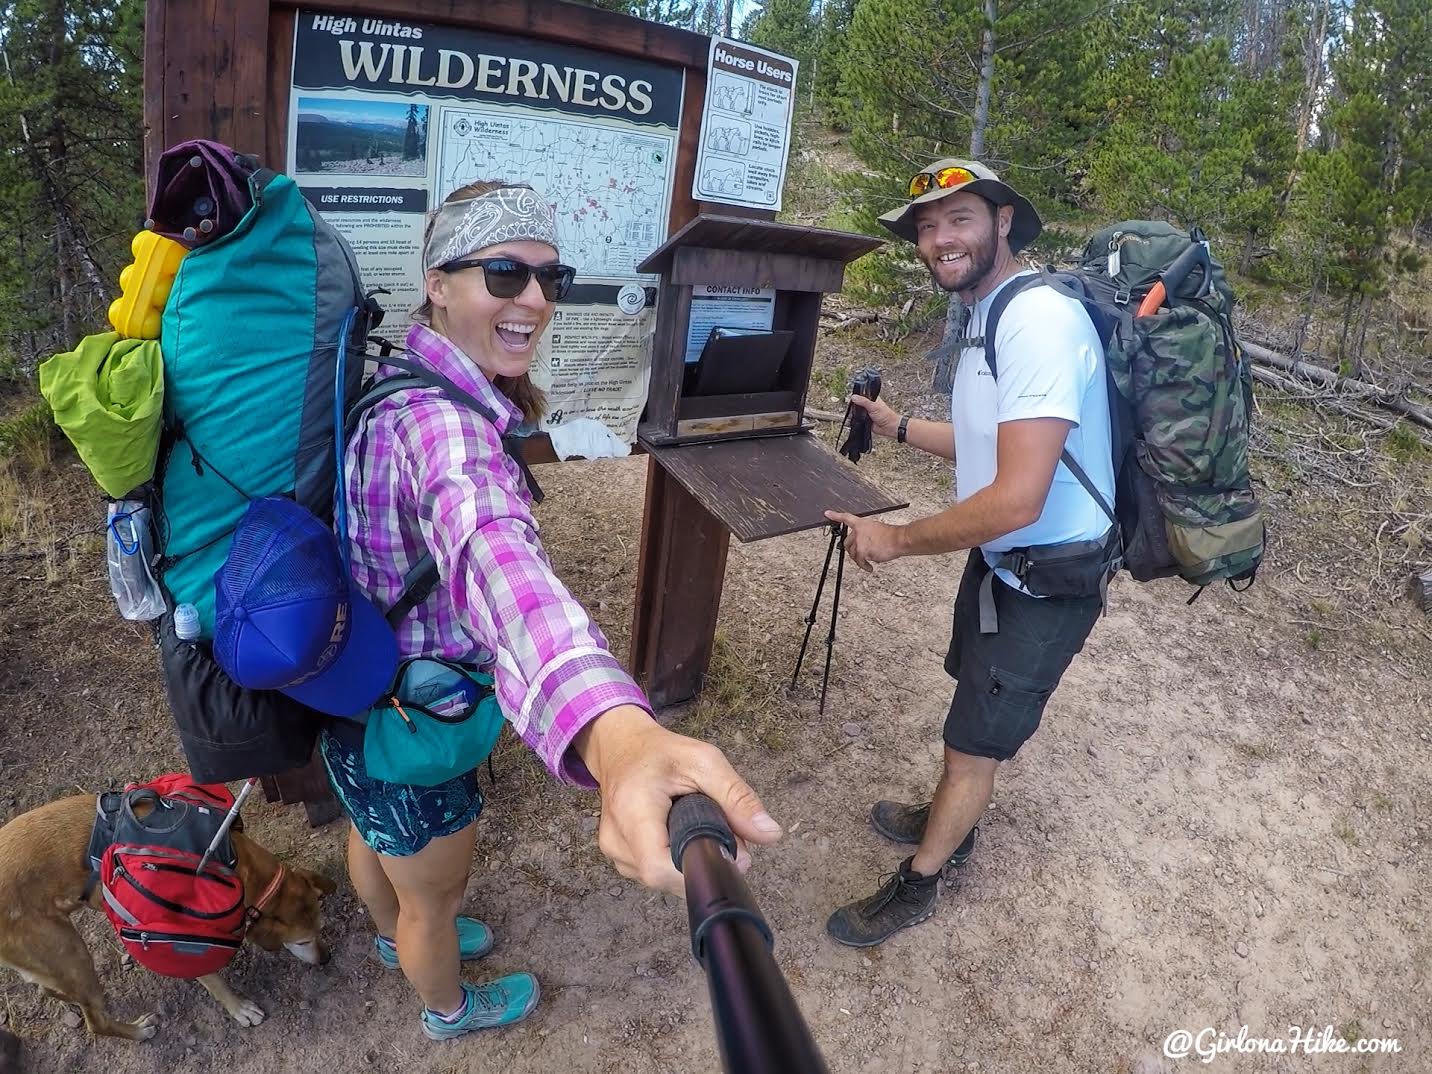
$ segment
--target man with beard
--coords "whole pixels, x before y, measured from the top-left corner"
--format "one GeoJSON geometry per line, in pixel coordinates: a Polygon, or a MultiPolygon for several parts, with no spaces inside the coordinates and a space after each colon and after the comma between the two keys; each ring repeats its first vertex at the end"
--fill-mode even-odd
{"type": "Polygon", "coordinates": [[[1023,583],[1022,550],[1037,546],[1106,541],[1111,520],[1092,492],[1112,505],[1114,492],[1108,392],[1101,341],[1081,304],[1049,287],[1014,285],[1028,271],[1014,256],[1038,235],[1042,224],[1032,205],[983,164],[946,157],[911,178],[908,203],[880,217],[886,228],[915,246],[938,287],[958,294],[971,311],[952,392],[952,423],[910,419],[881,402],[853,396],[850,403],[866,410],[876,433],[956,462],[955,503],[940,513],[899,526],[831,511],[826,517],[849,528],[845,549],[863,570],[899,557],[971,550],[955,600],[952,637],[944,668],[958,681],[944,726],[944,769],[930,802],[910,805],[880,800],[869,815],[876,832],[918,848],[874,894],[838,909],[826,924],[833,938],[852,946],[871,946],[933,915],[943,866],[964,864],[974,847],[979,818],[991,799],[996,770],[1034,733],[1049,697],[1100,615],[1101,596],[1038,597],[1023,583]],[[997,377],[986,361],[983,334],[999,294],[1013,285],[995,329],[997,377]],[[1060,459],[1066,449],[1086,473],[1094,488],[1083,485],[1060,459]]]}

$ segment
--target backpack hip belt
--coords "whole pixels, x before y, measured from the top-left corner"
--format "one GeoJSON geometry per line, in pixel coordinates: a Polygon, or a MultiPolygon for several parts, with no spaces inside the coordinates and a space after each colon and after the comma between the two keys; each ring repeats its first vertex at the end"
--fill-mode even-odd
{"type": "Polygon", "coordinates": [[[1107,611],[1107,583],[1122,567],[1122,545],[1119,528],[1112,524],[1104,535],[1097,539],[1032,546],[1004,551],[985,575],[979,589],[979,619],[981,634],[997,634],[999,627],[993,591],[996,570],[1007,570],[1034,596],[1044,598],[1084,598],[1097,595],[1103,608],[1107,611]]]}

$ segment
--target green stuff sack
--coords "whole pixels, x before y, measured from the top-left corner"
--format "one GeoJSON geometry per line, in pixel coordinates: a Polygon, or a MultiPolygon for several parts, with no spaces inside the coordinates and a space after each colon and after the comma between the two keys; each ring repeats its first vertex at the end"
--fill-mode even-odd
{"type": "Polygon", "coordinates": [[[164,387],[163,366],[157,341],[128,339],[112,332],[86,336],[73,351],[56,354],[40,365],[38,375],[41,394],[50,405],[57,425],[63,430],[100,487],[113,499],[122,499],[152,478],[160,437],[164,387]]]}

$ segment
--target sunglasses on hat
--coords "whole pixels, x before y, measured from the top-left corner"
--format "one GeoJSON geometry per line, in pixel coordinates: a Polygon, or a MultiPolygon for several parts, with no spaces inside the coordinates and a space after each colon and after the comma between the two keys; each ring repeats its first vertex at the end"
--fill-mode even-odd
{"type": "Polygon", "coordinates": [[[515,298],[525,290],[530,280],[534,275],[545,298],[553,302],[560,301],[569,293],[575,277],[575,268],[560,264],[533,266],[510,257],[488,257],[455,260],[439,266],[440,270],[449,273],[475,267],[482,267],[486,289],[494,298],[507,299],[515,298]]]}
{"type": "Polygon", "coordinates": [[[919,172],[911,178],[908,187],[908,197],[915,198],[929,192],[932,188],[947,189],[975,181],[978,177],[965,167],[952,166],[933,171],[919,172]]]}

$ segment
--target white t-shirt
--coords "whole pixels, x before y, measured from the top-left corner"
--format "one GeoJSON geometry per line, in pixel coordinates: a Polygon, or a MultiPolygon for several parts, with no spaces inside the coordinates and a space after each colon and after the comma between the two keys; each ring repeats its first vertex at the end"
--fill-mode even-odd
{"type": "MultiPolygon", "coordinates": [[[[995,352],[999,373],[997,382],[986,364],[983,346],[964,348],[957,368],[951,400],[956,454],[956,502],[962,501],[994,482],[997,466],[997,434],[999,422],[1052,416],[1075,423],[1064,445],[1112,505],[1114,483],[1104,349],[1082,305],[1047,286],[1034,286],[1015,297],[1005,309],[998,324],[995,352]]],[[[993,566],[1003,551],[1033,545],[1062,543],[1100,538],[1112,524],[1102,509],[1061,461],[1040,517],[1032,524],[981,545],[987,562],[993,566]]],[[[994,299],[1016,276],[976,303],[964,335],[981,336],[994,299]]],[[[1000,571],[1001,578],[1018,589],[1019,583],[1008,572],[1000,571]]]]}

